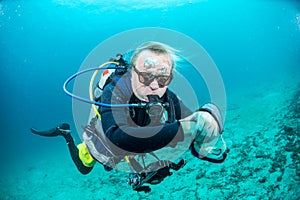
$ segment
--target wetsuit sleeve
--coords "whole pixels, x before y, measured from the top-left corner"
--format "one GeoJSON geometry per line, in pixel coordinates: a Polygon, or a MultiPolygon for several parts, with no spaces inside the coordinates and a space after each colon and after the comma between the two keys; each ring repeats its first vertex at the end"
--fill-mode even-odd
{"type": "MultiPolygon", "coordinates": [[[[132,152],[139,153],[145,153],[157,150],[162,148],[166,146],[175,146],[178,141],[182,141],[184,136],[182,129],[179,122],[170,123],[158,126],[139,126],[134,123],[129,115],[129,110],[127,107],[117,108],[110,108],[100,107],[100,114],[101,114],[103,130],[108,139],[120,149],[132,152]]],[[[117,98],[112,98],[112,95],[115,95],[115,92],[112,92],[113,87],[107,87],[103,93],[101,99],[103,103],[113,104],[126,102],[122,97],[120,93],[117,98]],[[112,102],[112,99],[117,99],[118,102],[112,102]]],[[[121,154],[124,152],[120,151],[116,154],[121,154]]]]}

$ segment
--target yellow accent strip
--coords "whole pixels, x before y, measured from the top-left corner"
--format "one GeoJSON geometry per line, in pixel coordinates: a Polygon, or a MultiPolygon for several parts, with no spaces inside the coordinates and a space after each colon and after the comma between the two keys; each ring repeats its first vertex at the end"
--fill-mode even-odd
{"type": "Polygon", "coordinates": [[[130,163],[130,161],[128,157],[129,156],[125,156],[125,160],[129,163],[130,163]]]}
{"type": "Polygon", "coordinates": [[[77,147],[79,151],[79,157],[82,162],[84,166],[89,167],[90,167],[94,166],[96,162],[97,161],[93,159],[93,158],[89,152],[87,147],[85,143],[86,142],[83,142],[79,144],[78,143],[77,147]]]}
{"type": "MultiPolygon", "coordinates": [[[[91,78],[89,86],[89,90],[90,100],[93,101],[94,101],[93,88],[94,81],[97,74],[99,70],[96,70],[93,74],[91,78]]],[[[95,104],[92,104],[92,107],[98,118],[101,120],[101,116],[95,104]]],[[[104,67],[110,64],[120,65],[119,64],[118,62],[106,62],[99,66],[99,68],[100,68],[104,67]]]]}

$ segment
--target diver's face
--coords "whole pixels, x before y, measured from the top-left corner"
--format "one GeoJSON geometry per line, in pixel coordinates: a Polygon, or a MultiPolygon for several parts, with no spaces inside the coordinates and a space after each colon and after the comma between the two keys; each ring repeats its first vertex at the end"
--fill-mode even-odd
{"type": "Polygon", "coordinates": [[[157,95],[160,97],[162,97],[166,91],[168,86],[172,79],[172,63],[168,55],[162,54],[157,54],[150,51],[146,50],[141,52],[137,58],[131,71],[132,75],[131,81],[134,94],[141,100],[148,102],[149,101],[147,95],[157,95]]]}

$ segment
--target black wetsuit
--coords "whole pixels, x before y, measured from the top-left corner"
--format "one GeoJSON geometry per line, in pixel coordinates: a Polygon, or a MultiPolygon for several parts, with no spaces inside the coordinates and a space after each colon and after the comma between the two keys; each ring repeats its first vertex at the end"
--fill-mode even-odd
{"type": "MultiPolygon", "coordinates": [[[[121,149],[124,150],[137,153],[146,153],[160,149],[166,146],[170,146],[174,147],[178,142],[183,140],[184,134],[179,122],[177,120],[184,118],[192,113],[177,97],[174,93],[167,89],[166,93],[159,100],[169,105],[166,108],[168,118],[166,122],[161,122],[161,117],[157,118],[149,116],[145,108],[130,108],[126,107],[118,108],[99,107],[99,111],[101,115],[101,120],[103,128],[105,134],[110,140],[113,143],[121,149]]],[[[129,73],[121,78],[116,78],[109,84],[105,88],[101,97],[101,103],[114,104],[142,103],[133,93],[129,73]]],[[[121,151],[115,153],[122,155],[121,151]]]]}

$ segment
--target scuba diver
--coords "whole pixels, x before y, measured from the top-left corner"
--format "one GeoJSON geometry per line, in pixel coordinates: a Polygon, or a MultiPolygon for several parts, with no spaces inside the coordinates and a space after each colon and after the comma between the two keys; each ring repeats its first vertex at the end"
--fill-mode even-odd
{"type": "Polygon", "coordinates": [[[168,87],[173,78],[173,74],[177,58],[175,49],[165,44],[157,42],[146,42],[137,48],[133,54],[129,65],[123,58],[121,54],[117,54],[117,58],[112,63],[116,63],[116,69],[106,69],[102,74],[102,78],[96,86],[94,94],[94,100],[98,102],[97,106],[93,105],[94,109],[88,124],[85,128],[82,136],[83,142],[76,146],[72,137],[69,124],[63,123],[54,128],[43,131],[31,128],[31,132],[38,135],[51,137],[60,136],[64,137],[68,146],[72,159],[79,171],[83,174],[88,174],[93,168],[96,162],[101,163],[108,172],[113,169],[121,162],[127,162],[131,170],[127,183],[135,190],[148,192],[152,189],[144,184],[157,184],[172,174],[171,169],[177,171],[185,165],[186,161],[182,159],[177,163],[159,158],[155,152],[166,148],[173,149],[188,136],[192,138],[188,148],[195,157],[211,162],[220,163],[225,160],[228,150],[222,137],[223,125],[221,114],[217,106],[211,103],[206,104],[195,112],[191,111],[168,87]],[[145,155],[153,155],[155,161],[145,164],[145,155]],[[215,152],[214,144],[221,140],[224,145],[215,152]],[[137,157],[142,158],[137,161],[137,157]]]}

